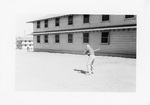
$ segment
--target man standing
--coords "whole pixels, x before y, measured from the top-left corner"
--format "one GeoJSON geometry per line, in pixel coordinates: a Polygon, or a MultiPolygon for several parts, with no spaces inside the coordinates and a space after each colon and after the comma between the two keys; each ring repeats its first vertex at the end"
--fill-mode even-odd
{"type": "Polygon", "coordinates": [[[95,55],[94,51],[88,43],[86,46],[86,51],[83,53],[86,54],[89,56],[86,66],[87,70],[87,74],[91,75],[92,73],[93,75],[93,64],[95,59],[95,55]]]}

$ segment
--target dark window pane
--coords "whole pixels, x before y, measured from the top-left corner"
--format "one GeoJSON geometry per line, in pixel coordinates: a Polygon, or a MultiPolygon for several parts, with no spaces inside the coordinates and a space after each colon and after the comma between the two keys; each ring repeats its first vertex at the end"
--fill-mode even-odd
{"type": "Polygon", "coordinates": [[[84,15],[83,18],[83,22],[85,23],[89,23],[89,15],[84,15]]]}
{"type": "Polygon", "coordinates": [[[125,15],[125,18],[134,18],[134,15],[125,15]]]}
{"type": "Polygon", "coordinates": [[[55,26],[59,26],[59,18],[56,18],[55,21],[55,26]]]}
{"type": "Polygon", "coordinates": [[[72,25],[73,23],[73,16],[68,16],[68,25],[72,25]]]}
{"type": "Polygon", "coordinates": [[[55,43],[59,43],[59,35],[55,35],[55,43]]]}
{"type": "Polygon", "coordinates": [[[108,37],[108,32],[102,32],[102,37],[108,37]]]}
{"type": "Polygon", "coordinates": [[[109,32],[102,32],[101,41],[101,43],[109,43],[109,32]]]}
{"type": "Polygon", "coordinates": [[[89,43],[89,33],[83,33],[83,43],[89,43]]]}
{"type": "Polygon", "coordinates": [[[38,21],[37,24],[37,28],[40,28],[40,21],[38,21]]]}
{"type": "Polygon", "coordinates": [[[45,35],[45,43],[48,43],[48,35],[45,35]]]}
{"type": "Polygon", "coordinates": [[[102,15],[102,21],[109,21],[109,15],[102,15]]]}
{"type": "Polygon", "coordinates": [[[108,38],[102,38],[102,43],[108,43],[108,38]]]}
{"type": "Polygon", "coordinates": [[[48,27],[48,20],[45,20],[45,28],[48,27]]]}
{"type": "Polygon", "coordinates": [[[73,34],[68,34],[68,43],[73,43],[73,34]]]}
{"type": "Polygon", "coordinates": [[[40,43],[40,36],[37,36],[37,43],[40,43]]]}

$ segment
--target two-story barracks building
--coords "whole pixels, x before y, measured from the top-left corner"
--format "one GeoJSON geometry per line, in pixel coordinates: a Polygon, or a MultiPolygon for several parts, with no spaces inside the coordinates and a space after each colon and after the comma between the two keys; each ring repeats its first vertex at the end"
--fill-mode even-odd
{"type": "Polygon", "coordinates": [[[33,23],[33,31],[34,47],[34,51],[46,51],[50,52],[67,53],[73,53],[82,54],[86,47],[86,44],[89,43],[93,48],[94,49],[100,48],[101,50],[96,52],[96,55],[104,55],[119,56],[132,57],[136,57],[136,15],[106,15],[78,14],[71,14],[67,15],[64,15],[52,17],[48,17],[27,22],[29,23],[33,23]]]}

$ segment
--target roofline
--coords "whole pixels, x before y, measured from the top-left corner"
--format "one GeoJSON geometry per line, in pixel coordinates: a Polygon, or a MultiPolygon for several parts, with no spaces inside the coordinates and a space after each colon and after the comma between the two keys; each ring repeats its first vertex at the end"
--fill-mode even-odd
{"type": "Polygon", "coordinates": [[[47,18],[42,18],[44,19],[40,18],[42,19],[38,19],[31,21],[25,22],[28,23],[33,23],[33,22],[45,20],[50,19],[62,17],[73,15],[77,15],[75,14],[67,14],[65,15],[55,16],[47,18]]]}
{"type": "Polygon", "coordinates": [[[45,20],[50,19],[56,18],[63,17],[71,15],[84,15],[82,14],[67,14],[65,15],[55,16],[44,18],[38,19],[31,21],[25,22],[28,23],[33,23],[33,22],[45,20]]]}

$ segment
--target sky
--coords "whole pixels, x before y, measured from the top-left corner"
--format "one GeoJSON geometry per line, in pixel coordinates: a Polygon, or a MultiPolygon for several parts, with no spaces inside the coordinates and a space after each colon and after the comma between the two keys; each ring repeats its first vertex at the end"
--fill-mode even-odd
{"type": "Polygon", "coordinates": [[[42,17],[46,15],[47,14],[16,14],[16,36],[25,36],[32,33],[33,31],[33,23],[26,23],[29,21],[42,17]]]}
{"type": "MultiPolygon", "coordinates": [[[[16,36],[25,36],[31,34],[33,31],[33,23],[26,23],[29,21],[38,19],[44,17],[49,17],[53,16],[51,17],[59,15],[57,14],[16,14],[16,36]]],[[[64,14],[59,14],[62,15],[64,14]]]]}

